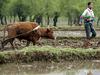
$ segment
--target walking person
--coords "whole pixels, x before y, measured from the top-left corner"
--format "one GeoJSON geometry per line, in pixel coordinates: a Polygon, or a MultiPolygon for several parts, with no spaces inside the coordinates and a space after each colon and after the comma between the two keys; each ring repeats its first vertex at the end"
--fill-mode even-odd
{"type": "Polygon", "coordinates": [[[81,25],[82,23],[82,19],[84,19],[84,22],[86,34],[86,38],[87,38],[86,42],[90,43],[90,40],[95,37],[96,37],[96,32],[94,28],[94,24],[95,18],[94,13],[92,9],[93,9],[93,3],[92,2],[88,2],[87,6],[88,4],[88,6],[81,16],[80,15],[80,20],[79,24],[81,25]],[[92,34],[92,35],[91,36],[91,34],[92,34]]]}
{"type": "Polygon", "coordinates": [[[56,11],[53,19],[53,26],[57,27],[55,26],[57,26],[58,18],[59,17],[57,12],[56,11]]]}
{"type": "Polygon", "coordinates": [[[36,16],[36,23],[39,23],[37,24],[42,25],[42,15],[40,14],[36,16]]]}

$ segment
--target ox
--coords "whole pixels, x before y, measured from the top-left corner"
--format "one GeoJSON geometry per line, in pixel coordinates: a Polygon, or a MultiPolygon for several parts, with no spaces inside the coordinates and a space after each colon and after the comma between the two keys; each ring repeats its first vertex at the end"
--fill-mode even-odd
{"type": "MultiPolygon", "coordinates": [[[[2,43],[2,47],[3,49],[5,45],[6,45],[9,41],[12,46],[13,49],[14,47],[13,42],[15,38],[19,39],[20,40],[25,39],[23,40],[27,40],[27,46],[29,46],[30,42],[32,42],[34,46],[36,43],[41,37],[49,39],[54,39],[53,32],[54,31],[50,28],[43,28],[39,27],[39,25],[37,23],[33,22],[16,22],[18,23],[11,24],[4,29],[8,32],[8,34],[7,38],[9,39],[4,40],[2,43]]],[[[4,33],[5,35],[5,30],[4,33]]]]}

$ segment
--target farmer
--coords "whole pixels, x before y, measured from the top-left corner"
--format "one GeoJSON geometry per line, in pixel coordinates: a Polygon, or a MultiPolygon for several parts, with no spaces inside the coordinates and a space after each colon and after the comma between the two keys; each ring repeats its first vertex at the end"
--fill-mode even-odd
{"type": "Polygon", "coordinates": [[[38,14],[35,19],[36,19],[36,23],[39,23],[37,24],[42,25],[42,15],[40,14],[38,14]]]}
{"type": "Polygon", "coordinates": [[[57,27],[55,26],[57,26],[58,18],[59,16],[57,12],[55,12],[53,20],[53,23],[54,21],[53,26],[57,27]]]}
{"type": "Polygon", "coordinates": [[[95,18],[94,13],[92,9],[93,9],[93,3],[92,2],[88,2],[88,7],[87,8],[80,17],[80,21],[79,24],[82,25],[82,19],[84,19],[85,28],[87,41],[88,41],[93,38],[96,37],[96,32],[93,25],[95,20],[95,18]],[[91,34],[92,32],[92,36],[91,34]]]}

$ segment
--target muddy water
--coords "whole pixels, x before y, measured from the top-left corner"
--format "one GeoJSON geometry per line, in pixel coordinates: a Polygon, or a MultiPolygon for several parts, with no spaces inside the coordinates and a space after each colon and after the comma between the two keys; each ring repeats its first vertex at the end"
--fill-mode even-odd
{"type": "MultiPolygon", "coordinates": [[[[56,40],[56,44],[57,46],[61,46],[62,47],[62,46],[65,46],[65,47],[74,47],[74,48],[77,48],[78,47],[78,48],[83,46],[83,43],[84,43],[84,39],[81,39],[81,40],[79,39],[79,40],[75,40],[75,39],[63,39],[63,40],[62,39],[61,40],[58,39],[56,40]]],[[[54,31],[54,35],[55,37],[58,38],[58,37],[86,37],[85,31],[54,31]]],[[[45,40],[42,40],[42,43],[43,45],[55,45],[50,40],[47,40],[45,39],[45,40]],[[45,40],[46,40],[46,41],[45,40]]],[[[93,46],[92,47],[97,45],[98,41],[100,41],[100,40],[99,40],[96,38],[96,40],[93,41],[93,46]]],[[[2,37],[3,37],[3,32],[0,32],[0,40],[2,40],[2,37]]],[[[97,32],[97,36],[96,37],[100,37],[100,34],[99,33],[100,33],[100,31],[96,31],[97,32]]],[[[7,36],[7,34],[6,35],[7,36]]]]}
{"type": "MultiPolygon", "coordinates": [[[[85,31],[55,31],[54,34],[55,35],[58,37],[85,37],[86,36],[85,31]]],[[[97,35],[97,37],[100,37],[100,31],[96,31],[97,35]]]]}
{"type": "Polygon", "coordinates": [[[63,62],[57,63],[51,62],[53,63],[45,62],[36,62],[25,64],[8,64],[0,65],[0,75],[100,75],[100,61],[90,61],[82,62],[84,61],[80,62],[76,62],[77,61],[73,62],[63,62]]]}
{"type": "MultiPolygon", "coordinates": [[[[85,31],[54,31],[54,35],[57,37],[85,37],[85,31]]],[[[3,37],[4,36],[4,32],[0,31],[0,37],[3,37]]],[[[100,33],[99,35],[100,31],[96,31],[97,35],[97,37],[100,37],[100,33]]],[[[6,37],[8,35],[6,32],[6,37]]]]}

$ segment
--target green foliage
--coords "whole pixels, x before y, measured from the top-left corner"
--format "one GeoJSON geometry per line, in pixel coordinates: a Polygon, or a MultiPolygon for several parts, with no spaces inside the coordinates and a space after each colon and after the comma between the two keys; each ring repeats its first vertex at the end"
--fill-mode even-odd
{"type": "MultiPolygon", "coordinates": [[[[29,10],[28,7],[32,9],[29,9],[33,12],[30,12],[36,14],[37,12],[40,13],[50,13],[50,14],[56,11],[60,12],[64,12],[63,13],[67,11],[68,12],[72,10],[83,11],[84,8],[85,10],[86,4],[87,2],[91,0],[83,0],[85,1],[81,0],[74,0],[74,3],[73,0],[54,0],[56,1],[52,0],[9,0],[11,1],[7,0],[0,0],[0,7],[1,9],[3,5],[6,5],[7,9],[8,8],[14,9],[17,5],[18,6],[28,11],[29,10]]],[[[96,9],[100,8],[99,7],[99,3],[100,1],[98,0],[96,0],[95,2],[94,0],[96,9]]]]}
{"type": "MultiPolygon", "coordinates": [[[[42,14],[42,16],[46,16],[53,17],[55,12],[57,12],[61,15],[60,16],[69,18],[70,20],[75,19],[77,18],[77,20],[87,6],[87,2],[91,0],[73,0],[75,1],[71,0],[0,0],[0,16],[21,16],[21,18],[27,18],[28,16],[32,17],[39,14],[42,14]]],[[[100,17],[100,0],[92,0],[94,3],[94,11],[97,18],[100,17]]]]}
{"type": "MultiPolygon", "coordinates": [[[[9,15],[11,12],[10,13],[11,10],[14,15],[17,13],[17,12],[19,13],[23,13],[23,15],[27,15],[28,13],[28,15],[33,14],[33,15],[39,13],[47,14],[48,13],[49,15],[53,15],[54,12],[59,12],[63,15],[64,15],[68,16],[70,12],[71,13],[74,14],[72,13],[82,12],[86,7],[87,2],[91,0],[74,0],[74,3],[73,0],[54,0],[56,1],[52,0],[9,0],[11,1],[7,0],[0,0],[0,10],[4,11],[1,13],[6,12],[6,11],[1,10],[5,8],[7,10],[9,9],[10,11],[8,12],[10,12],[9,15]],[[4,8],[1,7],[5,6],[4,7],[4,8]],[[19,11],[21,12],[18,12],[18,11],[19,11]]],[[[99,7],[99,3],[100,1],[98,0],[94,0],[92,1],[96,4],[94,5],[95,7],[95,11],[98,15],[99,14],[98,9],[100,9],[99,7]]]]}
{"type": "Polygon", "coordinates": [[[10,15],[13,16],[18,16],[20,20],[20,21],[24,21],[27,17],[27,16],[31,15],[31,11],[32,13],[30,6],[22,2],[24,1],[21,0],[18,0],[14,1],[10,7],[10,15]]]}
{"type": "Polygon", "coordinates": [[[0,63],[16,62],[25,62],[40,61],[54,61],[69,60],[90,60],[94,59],[92,60],[100,59],[100,50],[98,49],[89,49],[75,48],[77,49],[71,48],[63,48],[59,47],[59,49],[57,46],[57,48],[49,46],[45,46],[41,47],[35,46],[34,47],[32,46],[28,47],[27,47],[20,50],[14,51],[8,51],[0,52],[0,63]]]}
{"type": "Polygon", "coordinates": [[[0,17],[4,15],[7,15],[7,12],[6,9],[7,11],[6,4],[10,2],[7,0],[0,0],[0,17]]]}

